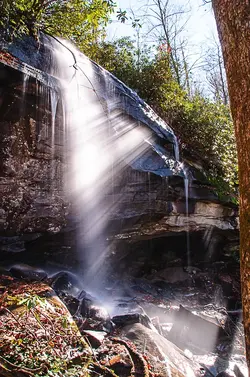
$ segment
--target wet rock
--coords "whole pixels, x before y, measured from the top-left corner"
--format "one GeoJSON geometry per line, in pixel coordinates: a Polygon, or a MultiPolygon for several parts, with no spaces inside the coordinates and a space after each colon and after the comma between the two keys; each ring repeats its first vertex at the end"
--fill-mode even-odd
{"type": "Polygon", "coordinates": [[[141,321],[140,314],[138,313],[134,313],[136,314],[132,314],[120,315],[112,317],[112,321],[114,322],[116,326],[121,327],[125,326],[126,325],[131,325],[135,323],[141,323],[141,321]]]}
{"type": "Polygon", "coordinates": [[[110,320],[110,317],[106,309],[103,307],[92,304],[89,307],[89,316],[94,320],[99,321],[103,323],[105,323],[110,320]]]}
{"type": "Polygon", "coordinates": [[[168,283],[173,283],[186,281],[190,279],[190,276],[188,272],[184,271],[183,267],[168,267],[164,269],[158,271],[154,274],[157,276],[157,280],[160,279],[162,279],[168,283]]]}
{"type": "Polygon", "coordinates": [[[143,293],[152,294],[150,295],[156,296],[158,295],[158,291],[156,287],[155,289],[155,286],[151,284],[151,282],[145,279],[133,279],[131,282],[130,289],[131,295],[133,292],[138,294],[138,292],[143,293]]]}
{"type": "Polygon", "coordinates": [[[47,277],[47,273],[44,271],[38,268],[32,267],[28,265],[24,264],[16,264],[11,267],[10,270],[11,275],[15,277],[20,279],[24,279],[30,281],[41,281],[46,279],[47,277]]]}
{"type": "Polygon", "coordinates": [[[86,319],[85,323],[83,324],[83,328],[85,329],[104,330],[108,332],[112,331],[114,325],[112,324],[110,316],[106,309],[103,306],[99,301],[89,295],[87,295],[84,299],[83,297],[80,307],[79,312],[84,319],[86,319]]]}
{"type": "Polygon", "coordinates": [[[221,372],[225,373],[225,372],[232,376],[243,377],[248,377],[248,369],[245,357],[240,355],[235,354],[231,354],[226,357],[221,358],[216,354],[207,354],[205,355],[195,355],[195,358],[200,365],[203,365],[208,373],[206,373],[207,377],[217,376],[221,372]],[[241,373],[237,376],[237,370],[241,373]]]}
{"type": "Polygon", "coordinates": [[[60,298],[64,303],[67,307],[67,308],[71,314],[71,315],[76,316],[77,316],[79,311],[81,302],[76,298],[72,296],[61,291],[62,292],[58,292],[58,295],[60,298]]]}
{"type": "Polygon", "coordinates": [[[233,370],[236,377],[244,377],[244,375],[237,364],[236,365],[235,363],[234,368],[233,370]]]}
{"type": "Polygon", "coordinates": [[[22,252],[26,250],[25,245],[23,241],[16,241],[18,242],[14,242],[0,246],[0,250],[4,252],[11,253],[18,253],[22,252]]]}
{"type": "Polygon", "coordinates": [[[180,376],[188,376],[192,377],[200,375],[200,366],[193,361],[189,360],[181,350],[172,343],[159,334],[147,328],[141,324],[138,323],[122,328],[122,334],[134,343],[139,351],[144,353],[147,356],[149,363],[159,368],[162,376],[169,376],[171,370],[171,375],[180,376]],[[159,360],[156,366],[155,360],[159,360]]]}
{"type": "Polygon", "coordinates": [[[60,292],[62,292],[77,298],[78,296],[82,291],[81,283],[77,277],[73,274],[69,272],[59,272],[51,277],[50,280],[50,284],[53,289],[60,294],[60,292]]]}
{"type": "Polygon", "coordinates": [[[171,288],[171,284],[170,284],[167,282],[163,280],[158,280],[158,279],[154,281],[153,280],[152,284],[157,287],[158,291],[166,290],[170,290],[171,288]]]}
{"type": "Polygon", "coordinates": [[[112,317],[112,322],[114,322],[117,327],[122,327],[136,323],[140,323],[149,328],[152,328],[152,324],[148,316],[144,314],[138,313],[132,313],[130,314],[120,315],[112,317]]]}
{"type": "Polygon", "coordinates": [[[226,337],[227,335],[222,327],[219,326],[212,322],[192,313],[181,305],[180,306],[179,311],[175,313],[174,323],[167,338],[184,350],[187,347],[193,347],[190,351],[195,350],[196,353],[205,353],[208,351],[214,351],[218,343],[222,337],[226,337]]]}
{"type": "Polygon", "coordinates": [[[226,371],[221,371],[223,372],[218,373],[216,377],[235,377],[234,373],[232,372],[230,373],[226,371]]]}
{"type": "Polygon", "coordinates": [[[20,236],[20,237],[22,241],[27,242],[31,242],[36,240],[40,238],[43,235],[40,233],[27,233],[20,236]]]}

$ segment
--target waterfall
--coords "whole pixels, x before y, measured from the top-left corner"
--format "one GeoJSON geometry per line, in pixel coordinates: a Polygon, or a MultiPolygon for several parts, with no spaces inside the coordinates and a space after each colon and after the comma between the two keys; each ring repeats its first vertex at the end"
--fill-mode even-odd
{"type": "MultiPolygon", "coordinates": [[[[124,169],[129,165],[134,169],[148,173],[148,186],[151,191],[151,173],[163,176],[180,173],[178,144],[173,132],[136,94],[117,79],[95,64],[77,50],[74,46],[63,40],[59,40],[60,43],[55,42],[55,51],[58,68],[53,67],[53,72],[60,77],[64,101],[66,145],[68,160],[68,187],[71,203],[78,219],[77,246],[79,254],[79,273],[83,278],[86,289],[95,293],[102,291],[106,276],[105,270],[107,229],[110,214],[119,204],[114,193],[117,176],[121,176],[124,169]],[[169,153],[161,144],[164,139],[174,145],[174,156],[169,153]]],[[[52,146],[55,142],[55,114],[58,98],[51,90],[50,95],[52,119],[52,146]]],[[[150,221],[152,208],[151,197],[149,191],[149,211],[150,221]]]]}
{"type": "MultiPolygon", "coordinates": [[[[68,166],[68,186],[75,213],[78,219],[77,242],[79,266],[78,272],[81,276],[85,286],[90,292],[101,290],[105,273],[104,261],[105,257],[105,232],[107,213],[105,198],[107,181],[110,177],[109,167],[110,147],[107,142],[109,131],[108,117],[98,96],[96,89],[95,76],[91,62],[87,59],[82,57],[77,64],[72,57],[79,58],[79,53],[74,46],[64,41],[72,52],[60,45],[57,57],[59,75],[63,77],[62,86],[65,108],[67,143],[67,153],[69,157],[68,166]]],[[[57,103],[56,96],[51,92],[52,117],[57,103]]],[[[54,140],[53,131],[51,140],[54,140]]]]}
{"type": "Polygon", "coordinates": [[[51,139],[52,155],[52,159],[54,158],[55,146],[55,124],[56,112],[58,101],[58,96],[56,92],[54,90],[50,89],[49,91],[50,95],[50,101],[51,107],[50,105],[51,111],[51,139]]]}
{"type": "Polygon", "coordinates": [[[52,89],[49,89],[50,102],[51,116],[51,179],[52,189],[52,193],[53,195],[54,184],[56,180],[55,173],[56,173],[55,164],[55,125],[56,113],[58,102],[58,96],[57,92],[52,89]]]}

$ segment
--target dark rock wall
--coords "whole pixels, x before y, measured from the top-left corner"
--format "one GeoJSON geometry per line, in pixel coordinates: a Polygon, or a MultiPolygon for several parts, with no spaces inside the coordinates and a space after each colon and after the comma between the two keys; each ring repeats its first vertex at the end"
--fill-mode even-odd
{"type": "Polygon", "coordinates": [[[0,72],[1,79],[0,83],[1,97],[0,126],[0,209],[1,216],[0,223],[0,231],[9,234],[15,234],[21,232],[52,231],[58,231],[65,222],[66,207],[63,178],[65,167],[65,158],[63,152],[63,135],[62,130],[63,122],[61,118],[60,101],[58,101],[58,108],[56,112],[54,139],[56,143],[52,143],[51,111],[50,94],[51,89],[47,88],[40,83],[29,77],[12,69],[1,65],[0,72]]]}

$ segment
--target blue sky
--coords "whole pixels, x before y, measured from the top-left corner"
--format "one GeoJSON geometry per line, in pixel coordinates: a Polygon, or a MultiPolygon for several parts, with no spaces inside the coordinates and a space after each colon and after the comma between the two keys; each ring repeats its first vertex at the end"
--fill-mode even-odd
{"type": "MultiPolygon", "coordinates": [[[[190,41],[190,45],[202,46],[207,43],[212,34],[217,35],[215,22],[211,8],[211,5],[203,5],[203,0],[189,0],[189,5],[191,9],[189,21],[187,27],[186,35],[190,41]]],[[[119,37],[128,35],[133,36],[134,29],[128,24],[130,23],[122,24],[118,22],[114,22],[109,26],[108,33],[108,39],[112,40],[119,37]]],[[[117,0],[117,9],[126,9],[128,10],[132,8],[135,14],[140,14],[143,6],[146,2],[151,0],[117,0]]],[[[182,4],[184,5],[187,4],[187,0],[172,0],[172,4],[173,3],[177,5],[182,4]]]]}
{"type": "MultiPolygon", "coordinates": [[[[207,50],[213,38],[218,39],[216,25],[212,9],[210,4],[204,5],[202,0],[169,0],[175,5],[185,5],[189,4],[190,11],[189,14],[189,20],[185,29],[184,38],[187,41],[186,54],[190,67],[194,65],[194,69],[192,71],[192,75],[193,79],[200,88],[202,90],[206,90],[206,74],[203,69],[204,59],[207,50]]],[[[129,21],[124,24],[119,23],[114,15],[114,22],[108,27],[108,39],[111,40],[124,36],[130,36],[132,37],[136,34],[129,21]]],[[[132,9],[136,16],[142,12],[143,6],[148,2],[149,4],[151,0],[117,0],[117,9],[127,10],[132,9]]],[[[141,30],[141,35],[146,31],[146,27],[141,30]]],[[[143,36],[140,41],[144,41],[143,36]]]]}

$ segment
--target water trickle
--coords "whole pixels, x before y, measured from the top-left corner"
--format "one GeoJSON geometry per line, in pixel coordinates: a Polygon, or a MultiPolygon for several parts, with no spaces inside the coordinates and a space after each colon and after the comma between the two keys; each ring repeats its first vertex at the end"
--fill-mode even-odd
{"type": "Polygon", "coordinates": [[[151,222],[151,179],[150,172],[148,172],[148,196],[149,214],[150,224],[151,222]]]}
{"type": "Polygon", "coordinates": [[[184,177],[184,182],[185,196],[185,200],[186,218],[186,232],[187,250],[187,266],[189,266],[191,265],[190,246],[190,242],[189,223],[189,180],[186,172],[184,171],[185,176],[184,177]]]}
{"type": "MultiPolygon", "coordinates": [[[[50,89],[50,94],[51,112],[51,143],[53,152],[54,152],[55,142],[55,124],[56,112],[58,101],[58,96],[56,92],[54,90],[50,89]]],[[[51,154],[54,156],[54,153],[51,154]]]]}
{"type": "Polygon", "coordinates": [[[29,75],[25,73],[23,75],[23,81],[22,92],[23,96],[26,94],[27,86],[29,79],[29,75]]]}
{"type": "Polygon", "coordinates": [[[56,182],[55,171],[55,145],[55,125],[56,113],[58,102],[58,96],[57,92],[51,89],[49,89],[50,100],[51,118],[51,175],[52,191],[53,194],[53,183],[56,182]]]}
{"type": "Polygon", "coordinates": [[[179,151],[179,146],[178,141],[176,136],[174,134],[174,142],[175,140],[174,145],[174,152],[176,161],[179,161],[180,160],[179,151]]]}
{"type": "MultiPolygon", "coordinates": [[[[149,215],[150,225],[151,227],[152,219],[152,211],[151,194],[151,174],[152,173],[148,172],[148,193],[149,209],[149,215]]],[[[152,245],[153,247],[152,238],[150,238],[149,245],[150,249],[150,253],[152,250],[152,245]]]]}
{"type": "Polygon", "coordinates": [[[29,79],[29,75],[25,73],[24,72],[23,76],[22,91],[20,108],[20,118],[22,119],[24,117],[25,113],[25,98],[26,96],[28,83],[29,79]]]}
{"type": "Polygon", "coordinates": [[[168,199],[169,195],[169,177],[165,177],[165,181],[166,191],[166,198],[167,202],[166,205],[168,205],[168,203],[169,197],[168,199]]]}

